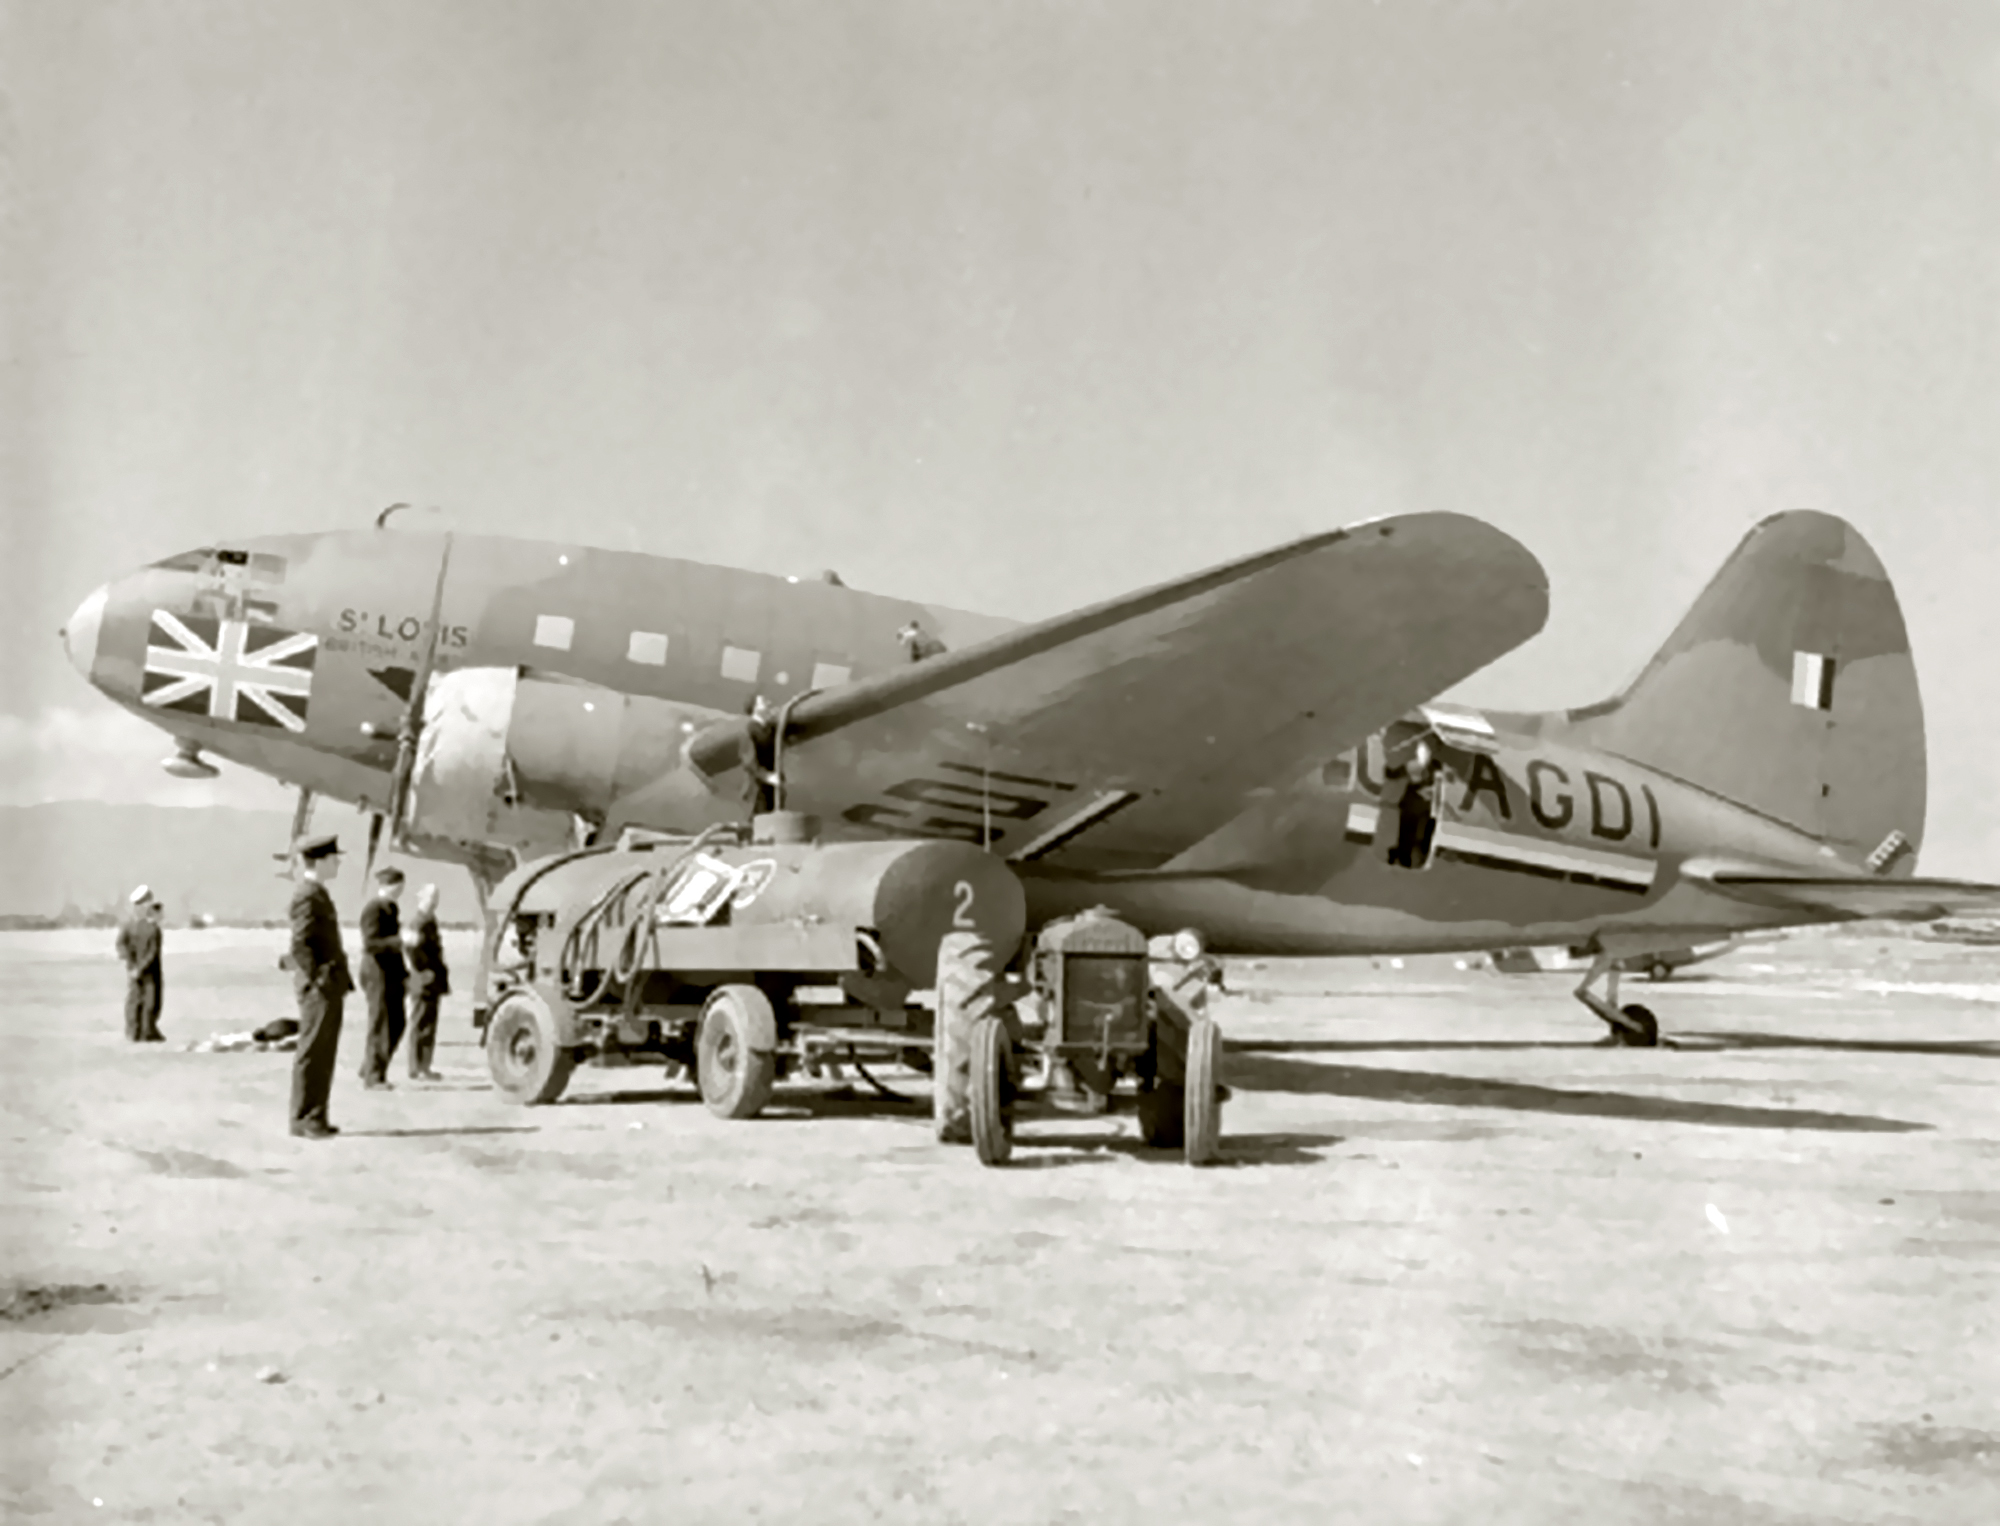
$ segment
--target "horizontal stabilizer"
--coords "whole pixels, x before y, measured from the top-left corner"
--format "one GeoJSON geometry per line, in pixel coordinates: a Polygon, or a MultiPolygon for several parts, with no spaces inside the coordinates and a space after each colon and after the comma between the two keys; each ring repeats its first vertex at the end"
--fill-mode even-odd
{"type": "Polygon", "coordinates": [[[2000,913],[2000,885],[1948,879],[1883,879],[1852,876],[1807,876],[1720,869],[1696,876],[1723,894],[1757,905],[1815,911],[1842,918],[1926,921],[1950,916],[2000,913]]]}

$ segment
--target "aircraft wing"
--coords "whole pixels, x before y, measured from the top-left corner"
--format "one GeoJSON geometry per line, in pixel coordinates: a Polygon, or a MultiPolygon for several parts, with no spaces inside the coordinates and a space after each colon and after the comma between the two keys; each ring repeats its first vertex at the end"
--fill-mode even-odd
{"type": "MultiPolygon", "coordinates": [[[[1536,557],[1506,534],[1464,514],[1426,513],[1385,519],[1313,536],[797,702],[783,741],[788,802],[863,829],[984,840],[1016,862],[1051,861],[1076,869],[1153,868],[1246,809],[1253,796],[1338,753],[1531,637],[1547,619],[1547,579],[1536,557]]],[[[688,751],[711,777],[736,766],[738,723],[698,735],[688,751]]]]}
{"type": "Polygon", "coordinates": [[[2000,886],[1948,879],[1884,878],[1853,876],[1811,876],[1719,869],[1698,876],[1716,890],[1752,904],[1817,911],[1844,917],[1926,921],[1954,915],[2000,913],[2000,886]]]}

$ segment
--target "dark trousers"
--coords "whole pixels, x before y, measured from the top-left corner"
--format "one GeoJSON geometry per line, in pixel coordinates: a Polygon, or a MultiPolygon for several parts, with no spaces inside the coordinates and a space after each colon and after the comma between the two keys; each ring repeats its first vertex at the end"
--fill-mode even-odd
{"type": "Polygon", "coordinates": [[[344,996],[329,997],[312,987],[298,990],[300,1029],[294,1062],[291,1104],[291,1124],[294,1129],[307,1124],[326,1125],[329,1098],[343,1019],[344,996]]]}
{"type": "Polygon", "coordinates": [[[132,1042],[160,1041],[162,1037],[158,1023],[162,1002],[162,978],[159,971],[129,975],[125,1009],[125,1037],[132,1042]]]}
{"type": "Polygon", "coordinates": [[[367,1044],[362,1073],[364,1080],[386,1081],[390,1060],[403,1035],[405,1026],[405,988],[403,979],[383,980],[363,978],[363,989],[368,1005],[368,1025],[367,1044]]]}
{"type": "Polygon", "coordinates": [[[411,993],[409,1000],[412,1008],[409,1025],[409,1073],[413,1078],[431,1069],[441,998],[434,990],[427,987],[411,993]]]}

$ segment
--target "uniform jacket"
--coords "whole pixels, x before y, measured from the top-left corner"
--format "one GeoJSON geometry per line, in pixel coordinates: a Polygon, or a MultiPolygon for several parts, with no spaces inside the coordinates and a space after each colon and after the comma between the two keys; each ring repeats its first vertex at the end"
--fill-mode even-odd
{"type": "Polygon", "coordinates": [[[119,925],[116,941],[117,950],[130,976],[139,977],[159,974],[161,967],[162,936],[159,924],[146,915],[135,915],[119,925]]]}
{"type": "Polygon", "coordinates": [[[439,927],[435,916],[419,914],[413,929],[417,940],[408,955],[411,986],[417,991],[441,997],[449,993],[450,986],[439,927]]]}
{"type": "Polygon", "coordinates": [[[290,904],[290,957],[296,984],[302,989],[314,989],[329,997],[345,995],[353,986],[334,905],[328,889],[315,881],[302,881],[295,889],[290,904]]]}
{"type": "Polygon", "coordinates": [[[399,909],[394,901],[374,897],[363,907],[359,921],[364,951],[363,982],[398,986],[405,981],[406,967],[403,955],[399,909]]]}

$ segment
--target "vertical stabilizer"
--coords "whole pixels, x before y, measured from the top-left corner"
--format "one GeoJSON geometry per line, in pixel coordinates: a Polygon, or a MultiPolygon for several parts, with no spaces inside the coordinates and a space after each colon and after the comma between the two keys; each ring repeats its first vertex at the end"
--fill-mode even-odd
{"type": "Polygon", "coordinates": [[[1632,759],[1794,826],[1834,846],[1845,858],[1880,872],[1909,872],[1922,839],[1926,804],[1926,758],[1922,706],[1902,613],[1885,570],[1859,531],[1832,515],[1802,511],[1775,515],[1752,529],[1637,679],[1619,696],[1566,717],[1577,740],[1632,759]]]}

